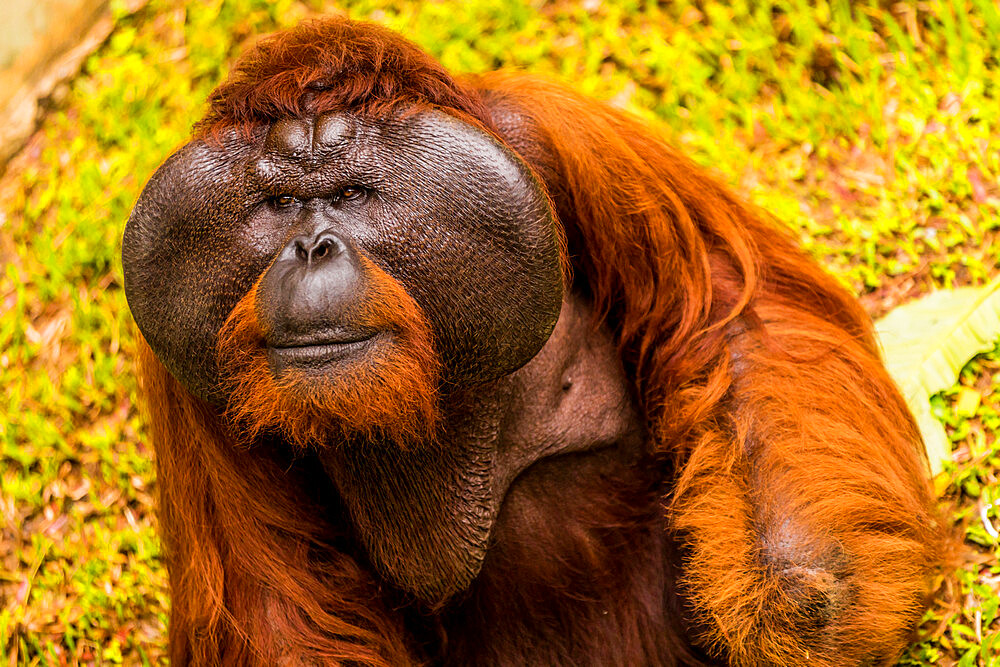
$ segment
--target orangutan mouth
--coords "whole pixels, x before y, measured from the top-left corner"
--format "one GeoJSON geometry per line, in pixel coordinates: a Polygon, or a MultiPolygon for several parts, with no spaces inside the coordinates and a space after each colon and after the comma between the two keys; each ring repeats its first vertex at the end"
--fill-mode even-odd
{"type": "Polygon", "coordinates": [[[274,371],[280,371],[286,368],[297,367],[313,368],[356,358],[363,355],[392,336],[388,331],[366,331],[334,339],[327,338],[314,341],[297,341],[291,344],[278,345],[274,344],[267,345],[268,362],[274,371]]]}

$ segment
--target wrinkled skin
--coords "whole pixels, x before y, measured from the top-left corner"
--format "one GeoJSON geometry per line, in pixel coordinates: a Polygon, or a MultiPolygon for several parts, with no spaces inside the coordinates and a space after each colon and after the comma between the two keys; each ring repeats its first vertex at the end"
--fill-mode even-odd
{"type": "MultiPolygon", "coordinates": [[[[363,253],[401,283],[428,315],[450,381],[464,383],[496,379],[520,367],[537,352],[553,328],[562,298],[556,230],[541,188],[517,157],[480,131],[440,113],[425,113],[375,126],[345,114],[330,114],[317,119],[277,122],[259,147],[231,133],[219,147],[196,140],[171,157],[150,180],[125,229],[123,255],[127,296],[135,321],[161,361],[195,395],[221,403],[214,350],[218,330],[234,306],[295,237],[332,230],[357,252],[363,253]],[[340,197],[346,187],[363,190],[356,198],[340,197]],[[295,199],[283,208],[276,200],[280,195],[295,199]]],[[[316,284],[316,293],[339,282],[333,277],[330,285],[316,284]]]]}

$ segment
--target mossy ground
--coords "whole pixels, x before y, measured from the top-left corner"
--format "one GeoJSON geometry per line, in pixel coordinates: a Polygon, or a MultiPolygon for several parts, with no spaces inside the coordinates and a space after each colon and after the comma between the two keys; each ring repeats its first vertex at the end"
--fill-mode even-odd
{"type": "MultiPolygon", "coordinates": [[[[661,123],[696,160],[797,231],[810,252],[861,297],[874,316],[930,288],[984,283],[1000,265],[1000,64],[1000,8],[991,0],[910,3],[784,0],[568,2],[365,0],[346,5],[349,14],[400,29],[456,71],[516,67],[561,78],[587,93],[661,123]]],[[[111,38],[86,63],[83,72],[54,95],[40,128],[0,179],[0,382],[6,398],[0,405],[0,659],[11,665],[162,663],[168,600],[152,505],[155,483],[145,424],[135,408],[134,347],[118,259],[121,230],[137,193],[160,161],[186,138],[208,94],[240,50],[257,35],[344,7],[313,2],[245,0],[175,2],[152,0],[140,13],[119,18],[111,38]]],[[[970,362],[956,387],[933,399],[956,450],[938,489],[967,537],[968,550],[958,573],[944,577],[917,642],[901,664],[1000,665],[1000,568],[997,563],[1000,490],[1000,350],[970,362]]]]}

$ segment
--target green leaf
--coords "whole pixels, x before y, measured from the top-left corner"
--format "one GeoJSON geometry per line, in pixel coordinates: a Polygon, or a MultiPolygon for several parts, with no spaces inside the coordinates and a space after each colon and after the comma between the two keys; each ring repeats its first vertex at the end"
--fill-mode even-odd
{"type": "Polygon", "coordinates": [[[875,325],[884,353],[887,368],[899,386],[920,428],[931,468],[935,475],[941,471],[943,462],[950,457],[950,443],[943,426],[932,414],[929,401],[931,396],[954,385],[963,366],[976,355],[992,349],[1000,332],[1000,278],[985,287],[969,287],[933,292],[924,297],[895,309],[875,325]]]}
{"type": "Polygon", "coordinates": [[[964,418],[970,418],[974,416],[981,402],[981,394],[973,388],[967,387],[960,387],[955,407],[955,414],[964,418]]]}

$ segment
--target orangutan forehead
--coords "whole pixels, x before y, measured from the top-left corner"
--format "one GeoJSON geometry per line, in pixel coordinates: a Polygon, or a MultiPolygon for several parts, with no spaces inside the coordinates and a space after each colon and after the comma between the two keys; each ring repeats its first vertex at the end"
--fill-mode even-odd
{"type": "Polygon", "coordinates": [[[290,194],[301,198],[326,197],[345,187],[364,187],[388,195],[414,195],[416,190],[433,186],[463,187],[471,180],[477,180],[479,197],[489,192],[508,193],[501,200],[506,201],[529,185],[519,161],[509,149],[464,120],[442,111],[412,108],[378,118],[340,111],[299,117],[285,117],[270,124],[253,143],[245,169],[250,187],[269,195],[290,194]]]}
{"type": "Polygon", "coordinates": [[[273,123],[267,130],[262,143],[260,156],[249,165],[251,174],[263,184],[276,180],[300,179],[307,174],[325,168],[335,168],[349,162],[356,165],[360,160],[359,149],[365,138],[370,138],[379,132],[375,125],[350,114],[338,113],[329,113],[320,115],[297,118],[283,118],[273,123]]]}
{"type": "Polygon", "coordinates": [[[281,119],[274,123],[268,131],[264,143],[264,152],[294,159],[338,148],[351,141],[357,134],[357,121],[344,114],[329,113],[320,116],[301,119],[281,119]]]}

